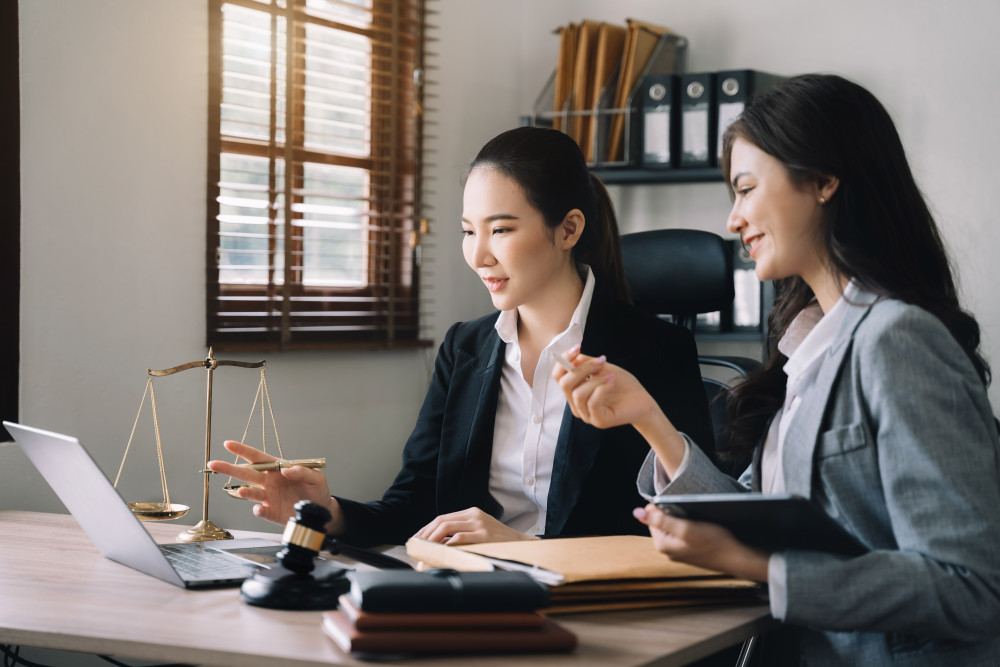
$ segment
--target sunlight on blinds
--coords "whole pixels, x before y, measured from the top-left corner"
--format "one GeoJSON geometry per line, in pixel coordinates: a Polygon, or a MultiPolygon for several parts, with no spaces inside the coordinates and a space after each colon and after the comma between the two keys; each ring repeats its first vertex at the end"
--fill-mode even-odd
{"type": "Polygon", "coordinates": [[[221,18],[218,75],[218,154],[210,159],[210,187],[217,191],[218,211],[210,225],[210,242],[217,244],[215,267],[210,267],[209,338],[219,341],[272,341],[277,331],[284,345],[307,334],[368,331],[373,339],[418,338],[420,238],[420,171],[419,154],[424,6],[422,0],[288,0],[214,0],[221,18]]]}

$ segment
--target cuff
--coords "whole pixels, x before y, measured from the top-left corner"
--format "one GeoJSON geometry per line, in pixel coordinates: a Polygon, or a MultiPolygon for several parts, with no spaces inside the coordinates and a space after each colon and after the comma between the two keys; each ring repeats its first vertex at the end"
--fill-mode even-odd
{"type": "MultiPolygon", "coordinates": [[[[654,489],[657,495],[663,493],[672,481],[665,469],[665,468],[653,454],[654,489]]],[[[681,462],[675,474],[675,478],[682,474],[688,463],[691,443],[685,434],[681,434],[685,442],[685,451],[681,462]]]]}
{"type": "Polygon", "coordinates": [[[787,611],[787,593],[786,562],[781,552],[771,553],[768,564],[768,587],[771,615],[780,621],[784,621],[787,611]]]}

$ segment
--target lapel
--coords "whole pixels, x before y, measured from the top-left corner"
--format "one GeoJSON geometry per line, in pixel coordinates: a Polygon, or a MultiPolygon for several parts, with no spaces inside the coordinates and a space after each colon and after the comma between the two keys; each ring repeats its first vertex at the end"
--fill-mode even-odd
{"type": "Polygon", "coordinates": [[[458,350],[449,393],[449,423],[442,434],[439,467],[440,478],[437,488],[440,508],[448,511],[476,506],[491,514],[498,515],[499,506],[489,493],[489,482],[493,435],[505,344],[491,327],[479,350],[471,352],[458,350]]]}
{"type": "Polygon", "coordinates": [[[814,383],[802,396],[799,408],[789,425],[782,454],[782,461],[786,493],[810,497],[814,470],[813,459],[823,420],[827,407],[833,399],[833,387],[851,347],[856,329],[867,315],[875,299],[874,295],[858,295],[858,301],[850,304],[834,341],[830,348],[814,383]]]}
{"type": "MultiPolygon", "coordinates": [[[[581,486],[593,467],[593,463],[601,444],[604,431],[585,424],[574,418],[568,404],[564,412],[558,436],[549,491],[545,533],[550,534],[561,533],[580,494],[581,486]]],[[[614,319],[612,315],[615,298],[598,283],[595,287],[584,330],[581,352],[590,356],[605,354],[614,361],[617,357],[614,345],[614,319]]]]}
{"type": "Polygon", "coordinates": [[[770,428],[774,418],[773,414],[766,422],[762,434],[753,450],[751,464],[751,491],[759,493],[762,491],[762,454],[770,428]]]}

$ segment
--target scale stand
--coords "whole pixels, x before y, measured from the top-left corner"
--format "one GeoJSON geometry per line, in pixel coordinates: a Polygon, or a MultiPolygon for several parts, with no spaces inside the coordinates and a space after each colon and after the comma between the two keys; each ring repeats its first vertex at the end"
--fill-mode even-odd
{"type": "Polygon", "coordinates": [[[181,542],[194,542],[215,540],[232,539],[233,535],[229,532],[214,525],[208,518],[209,481],[212,474],[208,469],[208,463],[210,459],[213,371],[219,366],[233,366],[247,368],[260,368],[265,366],[266,361],[246,362],[231,360],[218,360],[214,358],[211,346],[207,358],[203,361],[191,362],[163,370],[146,370],[149,376],[165,376],[193,368],[202,367],[207,369],[206,423],[205,436],[204,476],[202,518],[195,526],[178,534],[177,539],[181,542]]]}

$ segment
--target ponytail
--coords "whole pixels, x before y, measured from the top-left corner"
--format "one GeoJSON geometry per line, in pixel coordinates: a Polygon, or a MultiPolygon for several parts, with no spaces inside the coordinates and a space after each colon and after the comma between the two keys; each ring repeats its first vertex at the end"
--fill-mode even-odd
{"type": "Polygon", "coordinates": [[[595,196],[597,214],[594,220],[588,219],[584,232],[575,250],[578,261],[590,265],[595,275],[600,277],[618,299],[630,303],[631,301],[624,273],[619,228],[615,210],[605,185],[597,176],[591,174],[590,177],[595,196]],[[592,231],[587,235],[587,228],[592,231]]]}

